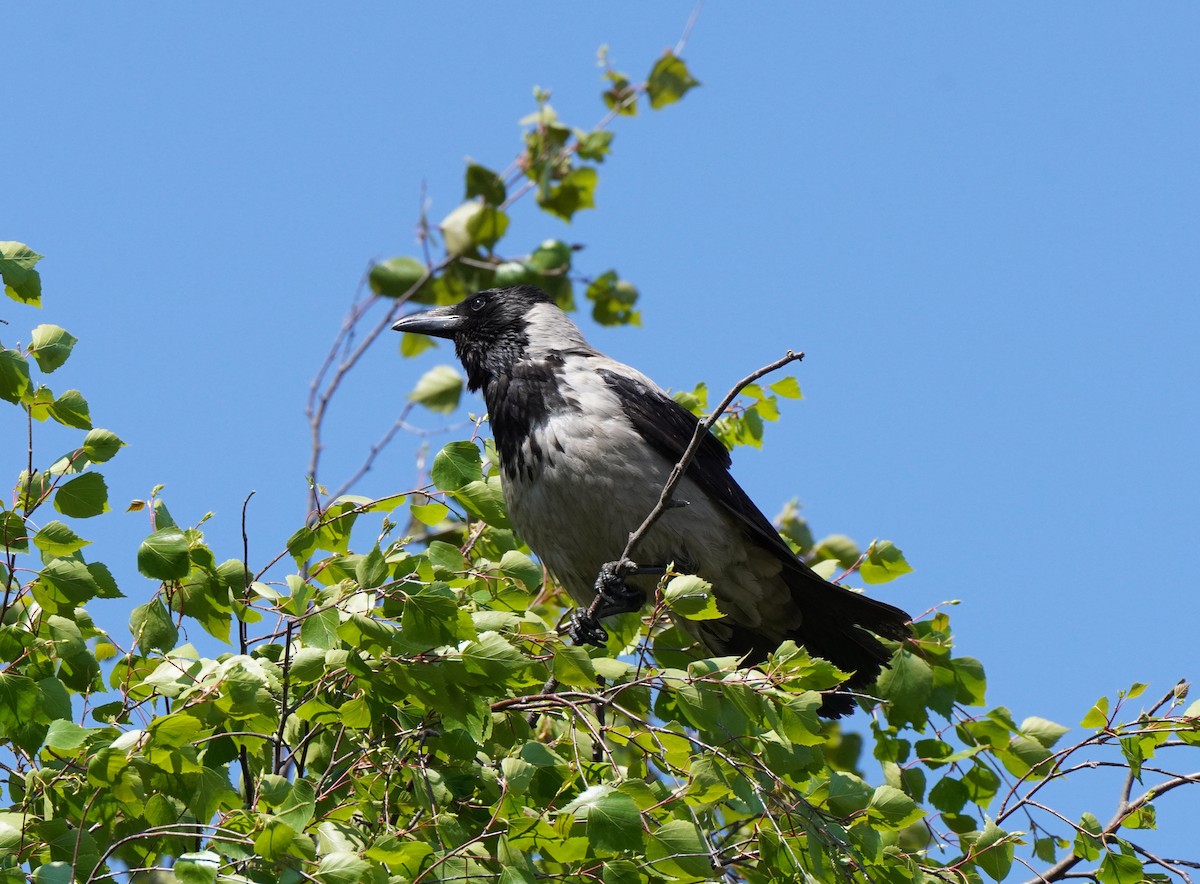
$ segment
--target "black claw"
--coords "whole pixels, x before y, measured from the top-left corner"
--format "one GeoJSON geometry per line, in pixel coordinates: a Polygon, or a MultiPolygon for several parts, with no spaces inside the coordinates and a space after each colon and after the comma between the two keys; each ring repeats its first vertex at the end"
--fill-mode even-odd
{"type": "Polygon", "coordinates": [[[580,645],[587,644],[601,646],[607,643],[608,633],[600,624],[598,619],[592,616],[584,609],[575,609],[571,614],[567,628],[567,632],[575,643],[580,645]]]}

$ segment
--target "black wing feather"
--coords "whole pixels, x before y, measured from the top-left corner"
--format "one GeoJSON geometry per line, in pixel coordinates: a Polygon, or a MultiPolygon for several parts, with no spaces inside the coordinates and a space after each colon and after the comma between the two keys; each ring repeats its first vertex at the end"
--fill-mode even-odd
{"type": "MultiPolygon", "coordinates": [[[[625,413],[641,436],[671,463],[678,463],[693,438],[699,419],[687,409],[660,391],[635,378],[607,370],[598,372],[618,397],[625,413]]],[[[724,445],[710,433],[706,433],[686,473],[706,494],[718,501],[742,522],[756,541],[776,554],[787,564],[809,570],[796,556],[771,523],[734,479],[729,471],[732,461],[724,445]]]]}

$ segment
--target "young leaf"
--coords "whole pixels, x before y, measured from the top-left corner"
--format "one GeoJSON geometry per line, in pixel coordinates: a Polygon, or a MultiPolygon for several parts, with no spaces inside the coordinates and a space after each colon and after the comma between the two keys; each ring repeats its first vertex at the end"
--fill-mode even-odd
{"type": "Polygon", "coordinates": [[[692,77],[684,61],[669,50],[656,62],[647,81],[646,87],[652,109],[659,109],[680,100],[686,92],[701,84],[692,77]]]}
{"type": "Polygon", "coordinates": [[[385,297],[398,298],[408,293],[427,273],[427,267],[417,259],[406,256],[399,256],[373,265],[368,275],[368,284],[374,293],[385,297]]]}
{"type": "Polygon", "coordinates": [[[49,415],[57,422],[70,427],[90,430],[92,426],[87,402],[78,390],[68,390],[55,399],[49,408],[49,415]]]}
{"type": "MultiPolygon", "coordinates": [[[[0,515],[0,547],[7,552],[28,552],[28,530],[22,517],[16,511],[2,511],[0,515]]],[[[35,534],[34,541],[36,546],[42,548],[35,534]]],[[[57,522],[52,522],[51,525],[62,525],[57,522]]]]}
{"type": "Polygon", "coordinates": [[[44,256],[35,252],[23,243],[8,241],[2,241],[0,245],[0,276],[3,280],[6,295],[16,301],[40,308],[41,284],[40,275],[34,267],[44,256]]]}
{"type": "Polygon", "coordinates": [[[506,196],[506,188],[504,182],[497,173],[481,165],[472,163],[468,165],[466,172],[466,199],[482,197],[485,202],[497,207],[504,203],[506,196]]]}
{"type": "Polygon", "coordinates": [[[409,395],[409,399],[439,413],[450,413],[457,407],[463,388],[463,379],[455,369],[448,365],[439,365],[432,368],[421,377],[409,395]]]}
{"type": "Polygon", "coordinates": [[[31,387],[31,381],[28,363],[25,356],[17,350],[5,349],[0,349],[0,398],[15,404],[20,404],[23,397],[31,387]]]}
{"type": "Polygon", "coordinates": [[[33,537],[33,541],[36,547],[49,555],[58,556],[69,556],[92,542],[80,537],[65,524],[56,519],[44,525],[33,537]]]}
{"type": "Polygon", "coordinates": [[[594,207],[594,194],[599,175],[593,167],[582,166],[572,170],[559,181],[544,191],[539,190],[537,200],[542,208],[566,221],[570,221],[574,214],[580,210],[594,207]]]}
{"type": "Polygon", "coordinates": [[[94,463],[102,463],[110,460],[125,443],[111,431],[104,429],[92,429],[86,435],[83,442],[83,450],[88,459],[94,463]]]}
{"type": "Polygon", "coordinates": [[[409,508],[414,519],[429,527],[433,527],[441,523],[448,516],[449,508],[445,504],[435,501],[431,501],[426,504],[414,504],[409,508]]]}
{"type": "Polygon", "coordinates": [[[869,584],[877,584],[887,582],[912,571],[911,567],[906,561],[901,551],[890,541],[874,541],[867,550],[867,557],[859,569],[862,579],[869,584]]]}
{"type": "Polygon", "coordinates": [[[696,575],[682,575],[672,578],[665,588],[663,594],[664,600],[672,612],[690,620],[701,620],[718,619],[725,616],[717,607],[711,584],[696,575]]]}
{"type": "Polygon", "coordinates": [[[51,373],[65,363],[78,339],[57,325],[41,324],[33,329],[31,337],[30,352],[34,357],[43,373],[51,373]]]}

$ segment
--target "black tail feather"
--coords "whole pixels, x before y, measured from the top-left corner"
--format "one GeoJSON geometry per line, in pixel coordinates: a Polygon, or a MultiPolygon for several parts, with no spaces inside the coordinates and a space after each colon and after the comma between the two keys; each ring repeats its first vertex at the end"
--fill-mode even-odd
{"type": "MultiPolygon", "coordinates": [[[[811,655],[823,658],[843,670],[854,673],[843,685],[826,696],[818,714],[828,718],[839,718],[854,711],[856,707],[853,692],[864,691],[874,685],[882,669],[889,665],[892,653],[876,636],[902,642],[911,636],[911,617],[900,609],[824,580],[808,569],[785,572],[794,603],[802,613],[803,623],[788,636],[806,648],[811,655]]],[[[735,628],[731,643],[752,665],[763,662],[775,648],[764,636],[744,628],[735,628]]]]}

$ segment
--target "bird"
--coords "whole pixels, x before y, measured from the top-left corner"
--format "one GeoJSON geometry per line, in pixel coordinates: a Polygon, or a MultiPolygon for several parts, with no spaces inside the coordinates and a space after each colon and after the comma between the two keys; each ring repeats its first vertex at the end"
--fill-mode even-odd
{"type": "Polygon", "coordinates": [[[656,504],[669,475],[691,441],[699,419],[643,373],[592,348],[575,322],[539,287],[523,284],[475,292],[457,303],[403,316],[392,329],[450,340],[465,371],[468,390],[482,392],[499,460],[503,493],[512,527],[578,605],[588,606],[601,594],[594,618],[577,612],[570,630],[576,641],[600,642],[604,635],[597,618],[640,609],[664,568],[672,564],[709,582],[722,618],[677,622],[714,655],[737,655],[747,667],[762,663],[788,639],[851,674],[846,682],[824,696],[818,713],[836,719],[856,709],[855,693],[871,688],[893,654],[878,637],[902,642],[911,636],[911,617],[902,610],[823,579],[797,555],[731,475],[731,454],[715,436],[706,432],[670,506],[639,543],[633,555],[644,568],[624,580],[612,571],[630,536],[656,504]]]}

